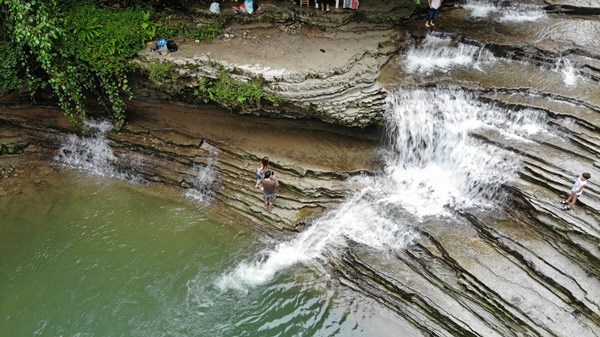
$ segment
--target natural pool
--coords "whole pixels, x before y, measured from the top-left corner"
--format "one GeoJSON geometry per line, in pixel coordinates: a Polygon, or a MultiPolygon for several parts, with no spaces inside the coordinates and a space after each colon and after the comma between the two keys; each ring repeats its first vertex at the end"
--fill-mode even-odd
{"type": "Polygon", "coordinates": [[[235,267],[236,263],[274,243],[250,230],[211,215],[207,209],[173,191],[62,171],[48,182],[29,182],[17,197],[0,199],[0,336],[306,336],[396,336],[407,328],[395,316],[371,301],[338,285],[326,275],[320,275],[301,265],[279,273],[275,279],[265,284],[244,290],[220,290],[217,280],[223,273],[235,267]]]}

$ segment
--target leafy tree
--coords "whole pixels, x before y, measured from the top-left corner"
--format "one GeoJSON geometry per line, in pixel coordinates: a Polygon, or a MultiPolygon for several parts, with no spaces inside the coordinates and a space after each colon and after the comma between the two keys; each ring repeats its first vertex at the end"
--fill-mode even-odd
{"type": "Polygon", "coordinates": [[[145,46],[145,42],[153,38],[157,28],[150,21],[151,13],[136,9],[114,10],[96,7],[91,0],[69,1],[72,5],[66,8],[58,7],[55,0],[0,0],[0,21],[4,29],[0,36],[0,42],[8,47],[10,52],[0,56],[0,61],[9,74],[20,74],[16,76],[0,75],[0,87],[10,89],[20,86],[16,78],[22,78],[33,94],[41,89],[50,88],[58,99],[58,104],[73,124],[82,126],[86,118],[85,98],[91,95],[97,98],[99,104],[110,109],[114,117],[116,127],[120,129],[125,119],[125,99],[132,98],[127,77],[130,67],[127,61],[145,46]]]}

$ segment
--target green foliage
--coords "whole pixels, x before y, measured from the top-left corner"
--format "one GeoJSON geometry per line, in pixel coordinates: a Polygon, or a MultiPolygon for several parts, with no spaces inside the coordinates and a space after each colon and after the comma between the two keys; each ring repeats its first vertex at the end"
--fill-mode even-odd
{"type": "Polygon", "coordinates": [[[279,96],[265,92],[262,85],[259,81],[250,81],[246,82],[234,79],[229,72],[224,69],[221,71],[219,79],[216,80],[203,78],[199,81],[199,87],[196,93],[231,109],[237,109],[251,106],[260,108],[260,104],[263,99],[278,105],[282,100],[279,96]]]}
{"type": "Polygon", "coordinates": [[[209,24],[200,26],[192,33],[192,37],[198,40],[203,41],[211,41],[222,32],[223,26],[223,22],[216,22],[209,24]]]}
{"type": "Polygon", "coordinates": [[[149,64],[148,70],[148,74],[149,78],[155,85],[159,85],[164,82],[164,79],[174,79],[173,74],[174,64],[170,62],[164,61],[154,61],[149,64]]]}
{"type": "Polygon", "coordinates": [[[65,35],[65,46],[69,52],[78,58],[89,63],[94,70],[102,74],[121,75],[127,66],[127,60],[135,55],[141,49],[145,47],[145,42],[153,38],[157,28],[150,20],[150,13],[137,9],[128,9],[116,11],[108,9],[99,8],[89,5],[85,5],[74,9],[68,14],[65,21],[66,27],[72,27],[72,31],[65,35]]]}
{"type": "Polygon", "coordinates": [[[184,38],[191,38],[203,41],[211,41],[222,32],[224,26],[224,22],[214,22],[196,27],[196,24],[192,22],[172,22],[171,17],[165,17],[157,27],[156,36],[158,37],[167,39],[175,37],[184,38]]]}
{"type": "Polygon", "coordinates": [[[169,39],[177,36],[186,35],[186,30],[188,30],[186,24],[179,22],[174,23],[162,23],[157,25],[157,29],[156,36],[162,38],[169,39]]]}
{"type": "Polygon", "coordinates": [[[0,89],[16,89],[24,87],[25,83],[21,77],[18,71],[22,52],[17,45],[0,41],[0,50],[3,50],[0,54],[0,89]]]}
{"type": "MultiPolygon", "coordinates": [[[[114,117],[116,127],[120,128],[123,124],[125,119],[125,103],[124,98],[131,98],[131,92],[128,83],[127,75],[129,71],[128,60],[144,47],[147,40],[152,39],[157,27],[150,21],[151,13],[137,9],[114,10],[97,7],[93,5],[84,5],[70,9],[65,18],[65,27],[70,27],[64,37],[61,52],[65,58],[75,60],[75,67],[67,67],[69,78],[61,78],[62,82],[67,82],[69,87],[79,84],[88,91],[95,93],[100,98],[101,102],[108,101],[114,117]]],[[[78,92],[72,101],[83,97],[82,92],[78,92]]]]}
{"type": "Polygon", "coordinates": [[[13,88],[20,85],[13,74],[18,74],[33,93],[49,86],[58,99],[59,105],[73,124],[82,126],[86,116],[85,98],[90,94],[95,96],[101,106],[108,106],[112,111],[117,129],[121,127],[125,119],[125,99],[132,97],[127,78],[130,68],[128,60],[144,47],[146,41],[153,38],[157,28],[151,21],[151,13],[137,8],[120,10],[101,8],[94,6],[92,0],[68,1],[69,6],[57,7],[55,0],[0,0],[0,22],[4,23],[0,38],[9,51],[2,58],[2,69],[4,73],[0,78],[0,86],[7,88],[13,88]]]}

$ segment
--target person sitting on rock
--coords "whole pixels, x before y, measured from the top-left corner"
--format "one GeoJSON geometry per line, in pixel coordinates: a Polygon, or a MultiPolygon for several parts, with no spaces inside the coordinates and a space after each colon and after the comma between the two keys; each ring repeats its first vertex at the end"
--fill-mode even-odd
{"type": "Polygon", "coordinates": [[[253,3],[253,0],[245,0],[243,4],[239,6],[233,6],[231,10],[235,13],[244,13],[251,14],[255,12],[257,13],[261,13],[262,11],[262,5],[253,3]]]}
{"type": "Polygon", "coordinates": [[[559,202],[566,205],[561,209],[566,210],[571,210],[575,204],[578,198],[583,192],[584,188],[591,177],[590,173],[585,172],[579,177],[577,179],[573,185],[571,189],[569,197],[564,201],[559,202]]]}

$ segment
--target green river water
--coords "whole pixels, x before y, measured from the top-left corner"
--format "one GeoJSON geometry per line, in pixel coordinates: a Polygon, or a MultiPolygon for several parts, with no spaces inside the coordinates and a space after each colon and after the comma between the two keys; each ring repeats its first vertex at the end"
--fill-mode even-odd
{"type": "Polygon", "coordinates": [[[252,231],[227,220],[211,218],[202,206],[176,193],[121,181],[62,172],[49,184],[31,182],[18,197],[0,198],[0,336],[131,336],[379,336],[394,335],[404,329],[393,315],[372,302],[338,285],[326,275],[319,275],[305,267],[297,266],[282,273],[269,283],[244,290],[222,290],[216,285],[220,275],[274,243],[252,231]]]}

